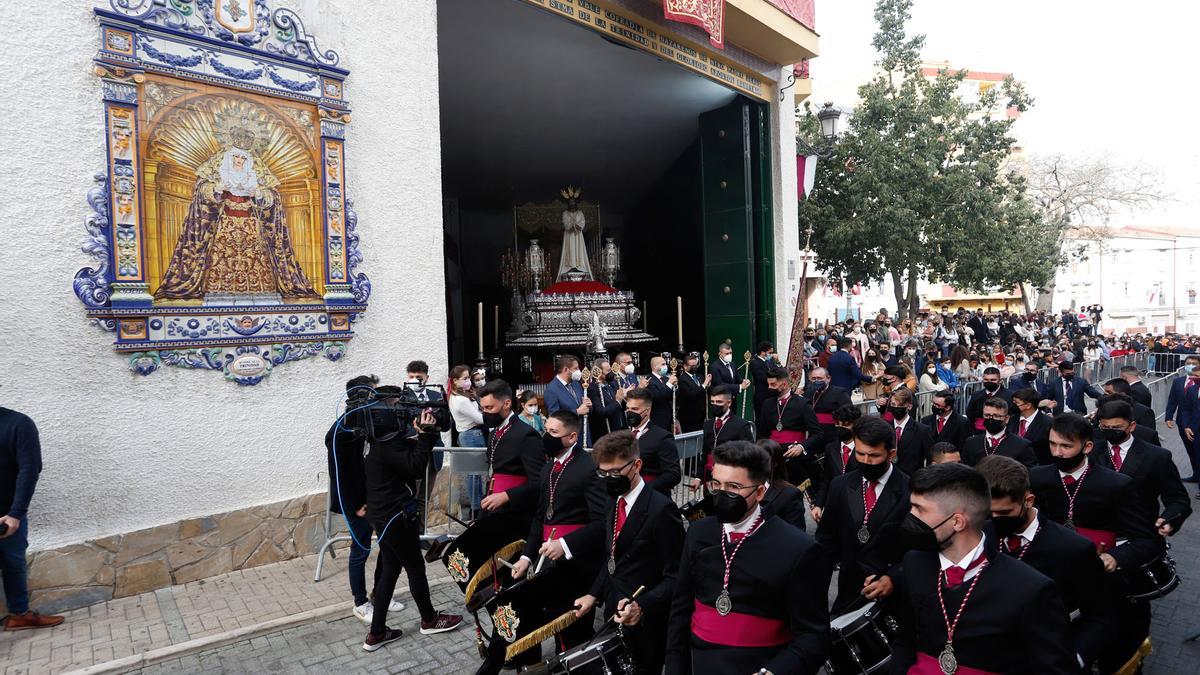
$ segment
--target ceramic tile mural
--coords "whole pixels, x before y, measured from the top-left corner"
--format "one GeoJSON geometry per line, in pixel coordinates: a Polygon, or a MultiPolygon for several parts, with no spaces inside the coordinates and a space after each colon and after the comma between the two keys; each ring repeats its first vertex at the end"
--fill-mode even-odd
{"type": "Polygon", "coordinates": [[[271,9],[267,0],[171,0],[110,0],[111,8],[94,10],[100,22],[100,49],[94,61],[104,99],[108,165],[87,197],[93,211],[84,222],[89,235],[83,249],[98,261],[75,274],[74,289],[94,323],[116,333],[115,349],[128,356],[130,369],[145,376],[164,365],[220,371],[238,384],[255,384],[282,363],[319,354],[334,361],[343,354],[355,319],[365,308],[372,286],[360,270],[356,216],[346,193],[344,127],[349,121],[344,70],[335,51],[321,49],[292,9],[271,9]]]}

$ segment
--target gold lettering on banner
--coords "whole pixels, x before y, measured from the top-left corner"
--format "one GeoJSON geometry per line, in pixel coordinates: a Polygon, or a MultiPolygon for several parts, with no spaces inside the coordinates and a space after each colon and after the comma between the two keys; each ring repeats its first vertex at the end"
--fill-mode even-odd
{"type": "Polygon", "coordinates": [[[621,9],[610,6],[601,0],[524,0],[529,3],[560,15],[574,22],[615,38],[620,41],[674,62],[687,69],[765,102],[767,83],[756,74],[733,64],[718,53],[697,45],[661,26],[642,22],[621,9]]]}

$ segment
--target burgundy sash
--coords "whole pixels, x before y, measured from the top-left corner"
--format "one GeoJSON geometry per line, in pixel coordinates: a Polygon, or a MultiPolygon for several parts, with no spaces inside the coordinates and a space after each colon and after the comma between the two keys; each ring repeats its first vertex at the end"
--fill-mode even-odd
{"type": "Polygon", "coordinates": [[[491,488],[489,494],[496,494],[527,483],[529,479],[525,476],[512,474],[497,473],[493,474],[491,488]]]}
{"type": "Polygon", "coordinates": [[[736,647],[767,647],[785,644],[792,640],[792,634],[784,621],[744,613],[732,612],[725,616],[721,616],[716,609],[695,600],[691,627],[693,635],[707,643],[736,647]]]}
{"type": "Polygon", "coordinates": [[[834,425],[834,419],[832,413],[822,412],[816,413],[816,417],[820,424],[825,425],[834,425]]]}
{"type": "Polygon", "coordinates": [[[1110,551],[1115,548],[1116,542],[1116,533],[1113,531],[1094,529],[1081,527],[1076,527],[1077,533],[1093,542],[1097,546],[1098,552],[1102,545],[1105,552],[1110,551]]]}
{"type": "MultiPolygon", "coordinates": [[[[922,652],[918,652],[916,663],[907,671],[909,675],[943,675],[943,672],[936,658],[922,652]]],[[[986,671],[959,664],[956,670],[956,675],[999,675],[990,671],[986,671]]]]}
{"type": "Polygon", "coordinates": [[[771,439],[783,445],[795,443],[802,443],[806,438],[806,432],[802,431],[786,430],[776,430],[772,429],[770,435],[771,439]]]}
{"type": "Polygon", "coordinates": [[[549,541],[551,537],[551,531],[554,530],[555,538],[561,538],[586,526],[585,524],[544,524],[542,532],[543,542],[549,541]]]}

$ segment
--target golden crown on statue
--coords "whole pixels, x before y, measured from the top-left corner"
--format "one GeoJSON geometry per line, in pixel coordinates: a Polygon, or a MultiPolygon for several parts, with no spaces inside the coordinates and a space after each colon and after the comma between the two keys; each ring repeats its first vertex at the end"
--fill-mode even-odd
{"type": "Polygon", "coordinates": [[[578,199],[581,195],[581,189],[573,186],[569,186],[564,189],[560,190],[560,195],[565,199],[578,199]]]}

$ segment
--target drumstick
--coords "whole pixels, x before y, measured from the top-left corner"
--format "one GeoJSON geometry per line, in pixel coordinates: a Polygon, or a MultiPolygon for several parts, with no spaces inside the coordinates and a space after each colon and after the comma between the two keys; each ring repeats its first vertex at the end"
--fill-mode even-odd
{"type": "Polygon", "coordinates": [[[630,598],[624,599],[618,602],[617,613],[623,612],[624,608],[627,604],[635,599],[645,590],[645,586],[641,585],[631,596],[630,598]]]}
{"type": "MultiPolygon", "coordinates": [[[[540,573],[542,567],[545,560],[545,555],[540,555],[539,560],[535,568],[534,572],[532,576],[535,576],[540,573]]],[[[547,543],[554,540],[556,532],[556,528],[552,528],[547,543]]]]}

